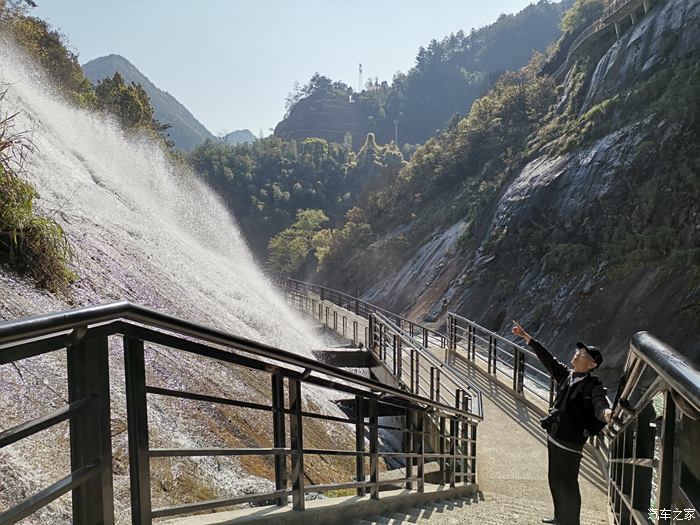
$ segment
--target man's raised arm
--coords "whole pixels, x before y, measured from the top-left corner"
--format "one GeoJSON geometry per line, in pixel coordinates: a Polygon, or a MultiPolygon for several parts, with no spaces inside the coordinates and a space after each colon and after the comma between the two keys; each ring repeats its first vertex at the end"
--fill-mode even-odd
{"type": "Polygon", "coordinates": [[[556,382],[560,383],[568,377],[570,371],[565,365],[560,362],[540,343],[531,336],[513,319],[514,326],[511,333],[523,338],[526,342],[533,350],[546,369],[556,382]]]}

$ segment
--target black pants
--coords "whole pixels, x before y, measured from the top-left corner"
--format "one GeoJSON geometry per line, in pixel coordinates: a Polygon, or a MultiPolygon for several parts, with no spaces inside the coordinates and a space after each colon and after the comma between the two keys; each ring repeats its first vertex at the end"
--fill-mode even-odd
{"type": "Polygon", "coordinates": [[[548,441],[548,479],[553,501],[555,517],[560,525],[579,525],[581,500],[578,482],[578,476],[582,455],[564,449],[548,441]]]}

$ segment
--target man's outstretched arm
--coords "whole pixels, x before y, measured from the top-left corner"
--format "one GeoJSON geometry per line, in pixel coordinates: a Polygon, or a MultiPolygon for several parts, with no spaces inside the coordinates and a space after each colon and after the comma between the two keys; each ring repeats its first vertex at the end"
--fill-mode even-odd
{"type": "Polygon", "coordinates": [[[545,347],[526,332],[522,328],[516,321],[513,321],[514,325],[512,333],[523,338],[526,342],[533,350],[546,369],[556,382],[560,383],[568,377],[570,370],[563,364],[556,359],[545,347]]]}

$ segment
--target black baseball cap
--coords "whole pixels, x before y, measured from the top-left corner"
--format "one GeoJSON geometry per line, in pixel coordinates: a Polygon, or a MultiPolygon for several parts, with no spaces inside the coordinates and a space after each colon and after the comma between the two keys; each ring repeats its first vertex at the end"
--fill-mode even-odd
{"type": "Polygon", "coordinates": [[[590,356],[591,356],[598,367],[602,364],[603,360],[602,354],[598,347],[592,346],[587,345],[580,341],[576,342],[576,347],[580,349],[585,349],[590,356]]]}

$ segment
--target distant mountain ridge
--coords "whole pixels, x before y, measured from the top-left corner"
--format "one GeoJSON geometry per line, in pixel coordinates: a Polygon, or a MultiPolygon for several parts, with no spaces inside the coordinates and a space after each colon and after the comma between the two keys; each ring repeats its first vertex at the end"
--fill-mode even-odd
{"type": "Polygon", "coordinates": [[[227,134],[223,137],[222,142],[226,144],[233,145],[245,143],[250,143],[254,142],[258,138],[248,129],[242,129],[240,130],[236,130],[232,132],[227,134]]]}
{"type": "Polygon", "coordinates": [[[155,118],[162,123],[166,123],[172,126],[167,132],[177,148],[185,151],[191,151],[198,145],[208,139],[216,140],[213,134],[208,130],[193,116],[189,110],[170,94],[154,85],[149,79],[124,57],[112,54],[89,61],[82,66],[84,74],[94,85],[105,78],[113,76],[118,71],[126,82],[132,82],[142,85],[149,97],[155,113],[155,118]]]}

